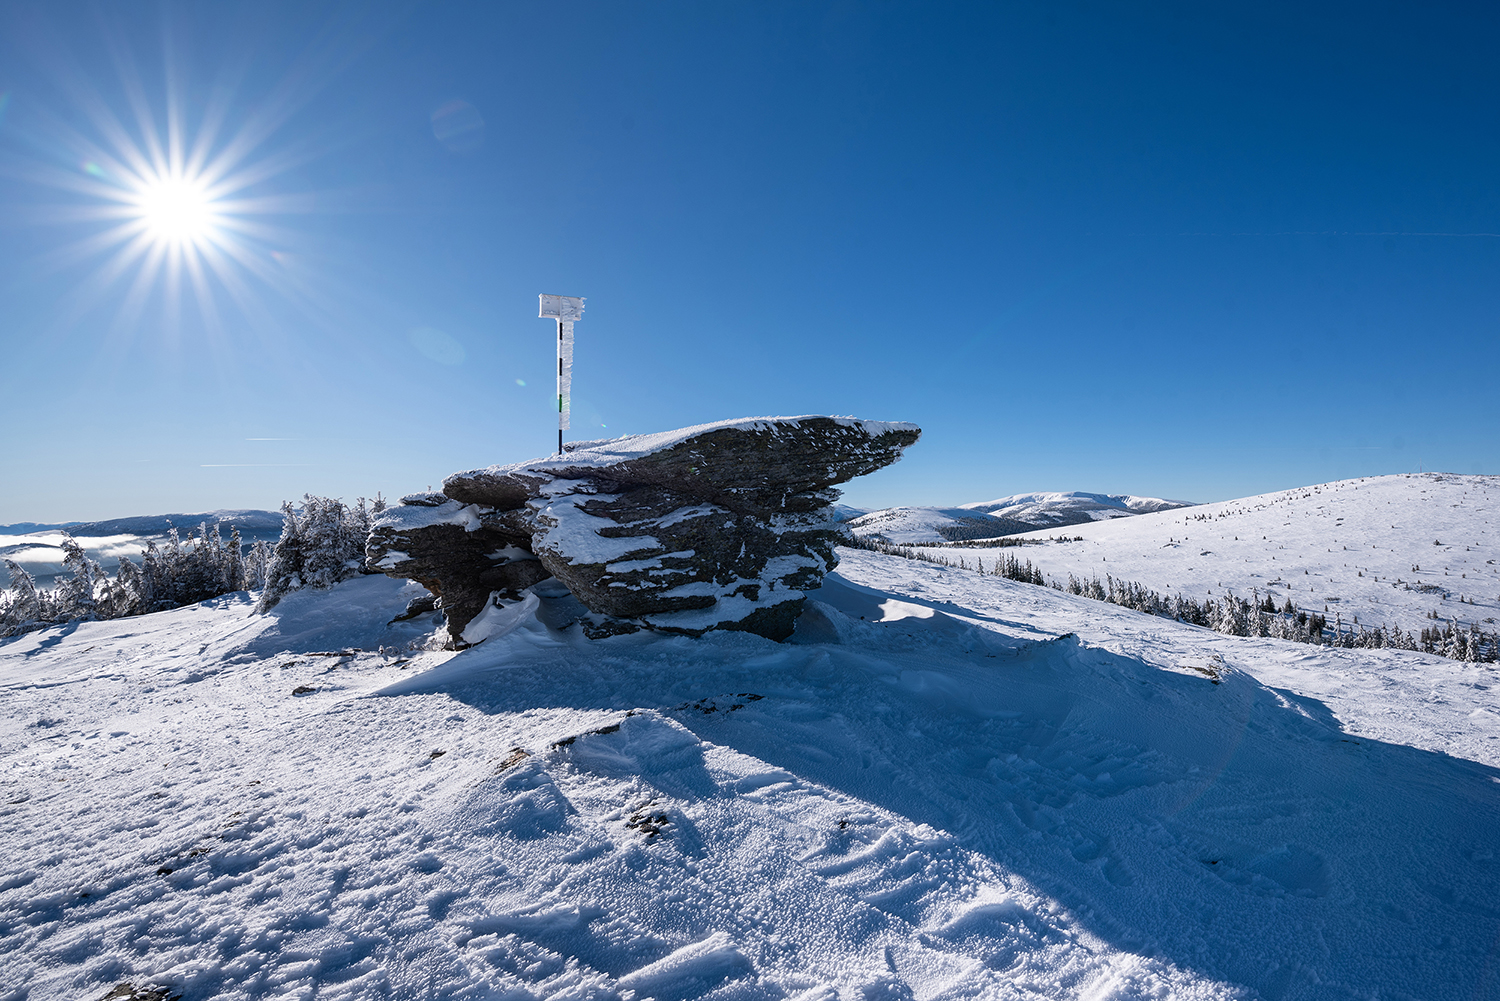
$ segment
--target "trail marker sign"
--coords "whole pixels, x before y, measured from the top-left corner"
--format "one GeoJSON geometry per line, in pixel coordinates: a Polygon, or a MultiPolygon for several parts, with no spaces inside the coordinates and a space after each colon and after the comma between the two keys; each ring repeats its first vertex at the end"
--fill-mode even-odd
{"type": "Polygon", "coordinates": [[[554,318],[557,323],[557,387],[559,422],[558,429],[558,455],[563,453],[563,431],[570,428],[571,389],[574,337],[573,323],[582,318],[585,298],[546,294],[539,294],[539,318],[554,318]]]}

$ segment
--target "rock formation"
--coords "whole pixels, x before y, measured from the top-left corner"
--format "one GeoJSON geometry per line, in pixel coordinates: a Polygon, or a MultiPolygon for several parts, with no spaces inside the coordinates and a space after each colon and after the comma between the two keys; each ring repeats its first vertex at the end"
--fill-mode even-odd
{"type": "Polygon", "coordinates": [[[451,475],[440,493],[410,496],[376,522],[366,549],[370,565],[393,576],[416,579],[440,596],[453,645],[461,647],[482,638],[470,623],[491,604],[520,598],[522,590],[554,575],[594,614],[583,625],[592,636],[648,628],[697,635],[714,628],[746,630],[779,640],[789,636],[805,597],[837,563],[833,550],[843,533],[833,518],[834,485],[890,464],[921,434],[915,425],[818,416],[740,419],[656,434],[573,444],[563,455],[451,475]]]}

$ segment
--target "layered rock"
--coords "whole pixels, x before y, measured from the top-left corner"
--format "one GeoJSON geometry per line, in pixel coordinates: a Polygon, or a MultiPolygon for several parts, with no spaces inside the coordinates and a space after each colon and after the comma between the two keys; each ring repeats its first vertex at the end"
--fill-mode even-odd
{"type": "Polygon", "coordinates": [[[441,596],[455,645],[465,644],[465,627],[489,602],[514,597],[541,573],[555,575],[595,615],[584,627],[596,634],[646,627],[696,635],[713,628],[748,630],[778,640],[790,635],[804,598],[837,563],[833,548],[843,536],[833,517],[834,485],[892,463],[921,433],[914,425],[811,416],[728,421],[658,434],[575,444],[561,456],[455,474],[445,481],[442,494],[410,498],[379,521],[370,538],[369,562],[390,575],[419,579],[441,596]]]}
{"type": "Polygon", "coordinates": [[[366,544],[366,564],[393,577],[416,580],[439,598],[454,647],[476,642],[478,637],[463,638],[470,621],[495,600],[517,600],[525,589],[551,575],[531,552],[528,534],[482,523],[479,509],[450,500],[439,493],[408,496],[377,519],[366,544]]]}

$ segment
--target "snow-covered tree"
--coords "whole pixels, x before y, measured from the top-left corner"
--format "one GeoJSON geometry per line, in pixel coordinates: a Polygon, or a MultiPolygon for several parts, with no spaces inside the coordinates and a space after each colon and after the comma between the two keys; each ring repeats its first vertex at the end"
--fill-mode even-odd
{"type": "Polygon", "coordinates": [[[284,522],[281,536],[276,544],[272,558],[267,568],[262,593],[255,610],[264,613],[274,607],[288,593],[302,586],[302,575],[304,559],[301,526],[297,513],[290,501],[284,501],[282,507],[284,522]]]}
{"type": "Polygon", "coordinates": [[[101,565],[89,558],[84,550],[69,534],[64,532],[61,545],[64,553],[64,567],[71,572],[71,577],[58,585],[56,598],[62,617],[68,620],[91,620],[99,617],[96,596],[96,586],[105,575],[101,565]]]}
{"type": "Polygon", "coordinates": [[[0,637],[27,631],[40,621],[45,621],[47,617],[43,597],[36,588],[34,578],[22,567],[10,559],[2,559],[10,577],[11,585],[0,599],[0,637]]]}
{"type": "Polygon", "coordinates": [[[364,548],[373,517],[363,497],[351,508],[336,499],[305,495],[301,510],[294,509],[289,501],[283,504],[283,532],[265,572],[265,580],[257,611],[269,611],[289,592],[304,586],[329,587],[364,572],[364,548]]]}

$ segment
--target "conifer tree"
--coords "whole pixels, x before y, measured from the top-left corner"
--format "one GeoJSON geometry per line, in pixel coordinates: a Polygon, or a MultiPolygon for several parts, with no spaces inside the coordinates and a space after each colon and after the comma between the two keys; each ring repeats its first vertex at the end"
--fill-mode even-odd
{"type": "Polygon", "coordinates": [[[0,608],[0,636],[7,636],[26,631],[32,624],[44,618],[43,602],[31,574],[13,560],[1,559],[10,575],[11,585],[4,596],[4,604],[0,608]]]}
{"type": "Polygon", "coordinates": [[[297,513],[289,501],[284,501],[282,507],[284,520],[282,533],[266,571],[266,577],[261,596],[256,606],[256,611],[262,613],[269,611],[289,592],[302,586],[304,542],[297,513]]]}
{"type": "Polygon", "coordinates": [[[62,613],[66,619],[92,620],[98,618],[95,589],[99,578],[103,576],[102,568],[90,558],[72,536],[64,532],[61,545],[64,553],[64,567],[71,572],[72,577],[58,587],[58,602],[62,613]]]}
{"type": "Polygon", "coordinates": [[[139,614],[144,611],[142,572],[128,557],[121,556],[116,573],[113,604],[110,617],[123,617],[139,614]]]}
{"type": "Polygon", "coordinates": [[[245,589],[245,573],[241,535],[237,526],[232,526],[230,538],[224,558],[221,585],[224,589],[223,593],[230,593],[245,589]]]}

